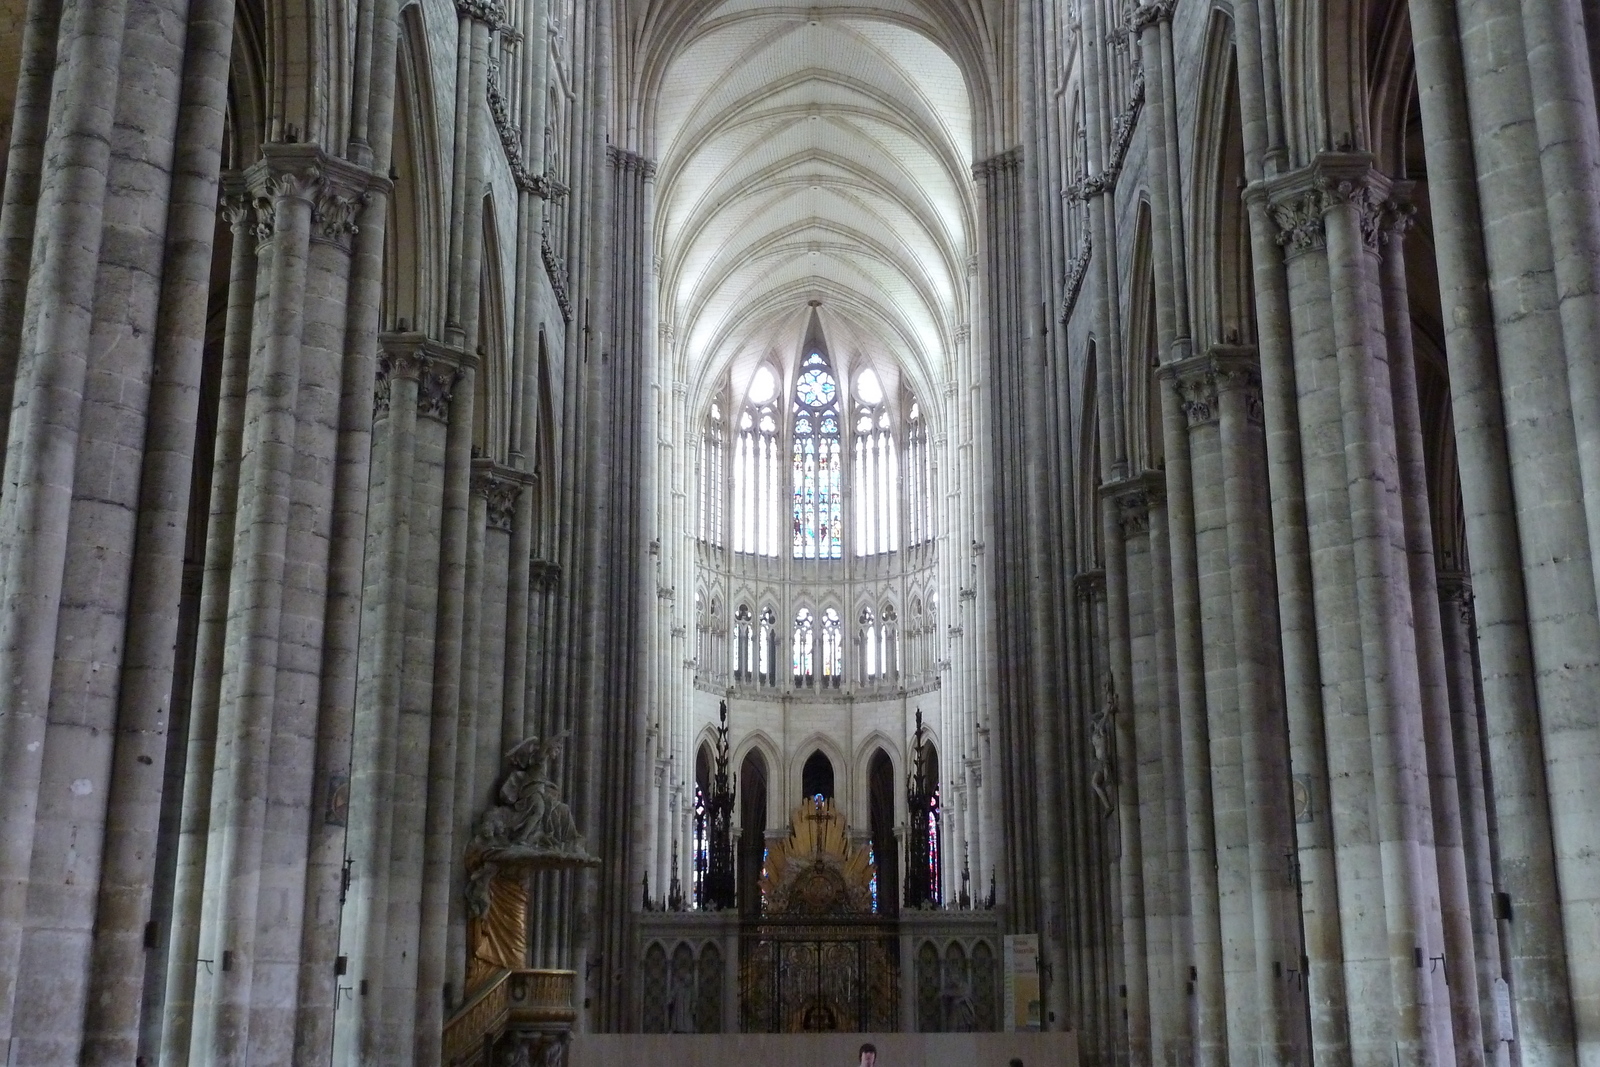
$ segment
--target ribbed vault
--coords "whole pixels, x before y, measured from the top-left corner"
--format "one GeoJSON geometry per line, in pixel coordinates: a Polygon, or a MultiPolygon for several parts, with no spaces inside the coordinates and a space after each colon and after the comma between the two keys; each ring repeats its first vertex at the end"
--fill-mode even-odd
{"type": "Polygon", "coordinates": [[[657,4],[637,22],[655,46],[641,49],[641,142],[658,163],[655,244],[660,256],[661,316],[675,338],[676,374],[697,397],[732,363],[736,388],[761,357],[792,357],[804,331],[809,301],[818,300],[832,349],[848,366],[858,358],[902,366],[920,393],[947,378],[944,362],[968,313],[968,261],[974,249],[975,217],[970,172],[987,83],[973,11],[959,4],[930,5],[901,0],[871,5],[827,3],[804,7],[731,0],[720,4],[657,4]]]}

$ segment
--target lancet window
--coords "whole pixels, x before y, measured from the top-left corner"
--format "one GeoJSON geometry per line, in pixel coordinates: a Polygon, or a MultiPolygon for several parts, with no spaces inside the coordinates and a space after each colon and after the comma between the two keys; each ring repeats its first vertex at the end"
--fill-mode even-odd
{"type": "Polygon", "coordinates": [[[906,543],[912,547],[934,539],[935,521],[935,503],[931,480],[932,472],[929,457],[927,426],[918,403],[912,400],[906,416],[905,474],[906,486],[906,543]]]}
{"type": "Polygon", "coordinates": [[[795,390],[792,457],[793,529],[793,558],[837,560],[842,557],[842,451],[837,382],[822,352],[812,351],[803,359],[795,390]]]}
{"type": "Polygon", "coordinates": [[[843,639],[842,620],[838,611],[833,608],[828,608],[823,611],[821,623],[822,639],[821,673],[823,686],[836,688],[840,686],[843,672],[843,639]]]}
{"type": "Polygon", "coordinates": [[[856,377],[854,424],[854,507],[856,523],[856,555],[868,555],[893,551],[899,547],[899,496],[897,451],[884,390],[876,374],[869,368],[856,377]]]}
{"type": "Polygon", "coordinates": [[[813,614],[809,608],[802,607],[798,610],[794,621],[793,640],[793,676],[795,687],[812,686],[815,681],[815,639],[813,614]]]}
{"type": "Polygon", "coordinates": [[[733,465],[733,547],[736,552],[770,557],[778,555],[777,507],[779,490],[778,435],[779,430],[778,387],[776,375],[770,367],[762,366],[755,374],[738,422],[733,465]]]}
{"type": "Polygon", "coordinates": [[[758,635],[758,652],[757,665],[759,678],[763,685],[776,685],[776,614],[770,606],[762,610],[758,635]]]}
{"type": "Polygon", "coordinates": [[[723,409],[720,402],[713,401],[703,429],[700,458],[698,523],[700,540],[715,547],[721,547],[723,543],[723,520],[725,433],[723,409]]]}
{"type": "Polygon", "coordinates": [[[858,641],[860,646],[862,669],[862,681],[869,683],[877,679],[880,669],[880,662],[877,625],[874,611],[869,607],[863,607],[858,615],[859,631],[858,641]]]}
{"type": "Polygon", "coordinates": [[[736,611],[734,621],[734,651],[732,669],[736,681],[749,682],[753,681],[756,673],[757,647],[753,615],[749,604],[741,604],[736,611]]]}

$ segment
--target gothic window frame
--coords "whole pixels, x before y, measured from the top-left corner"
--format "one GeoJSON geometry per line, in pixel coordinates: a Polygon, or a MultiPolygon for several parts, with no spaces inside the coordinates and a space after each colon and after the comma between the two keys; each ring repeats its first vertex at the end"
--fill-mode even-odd
{"type": "Polygon", "coordinates": [[[790,433],[791,554],[794,560],[833,561],[843,559],[844,442],[845,438],[842,417],[842,392],[838,377],[822,345],[814,346],[801,358],[795,378],[794,394],[790,407],[792,422],[790,433]]]}
{"type": "Polygon", "coordinates": [[[735,682],[754,683],[756,676],[757,653],[755,616],[748,601],[744,601],[735,609],[733,629],[734,633],[732,671],[735,682]]]}
{"type": "Polygon", "coordinates": [[[860,558],[897,551],[901,546],[900,529],[904,486],[900,474],[900,450],[896,437],[896,420],[888,394],[874,368],[867,366],[856,373],[851,409],[852,507],[854,518],[854,554],[860,558]]]}
{"type": "Polygon", "coordinates": [[[764,362],[756,370],[740,404],[738,416],[730,432],[734,447],[730,484],[732,531],[730,539],[735,554],[774,559],[779,555],[778,501],[783,489],[780,465],[784,432],[782,380],[776,367],[764,362]],[[757,392],[758,383],[770,383],[771,392],[757,392]]]}
{"type": "Polygon", "coordinates": [[[778,632],[776,611],[769,603],[763,609],[758,621],[756,655],[757,677],[761,685],[772,687],[777,685],[777,650],[778,632]]]}
{"type": "Polygon", "coordinates": [[[816,614],[809,604],[803,604],[796,609],[791,633],[793,686],[797,689],[814,687],[816,683],[816,614]]]}
{"type": "Polygon", "coordinates": [[[823,608],[818,618],[818,627],[820,638],[820,654],[819,685],[824,688],[840,688],[845,668],[844,642],[845,638],[843,617],[835,605],[823,608]]]}
{"type": "Polygon", "coordinates": [[[697,522],[699,541],[713,548],[721,548],[726,540],[726,505],[729,492],[727,464],[729,420],[724,418],[725,396],[721,392],[710,403],[702,426],[699,457],[697,522]]]}

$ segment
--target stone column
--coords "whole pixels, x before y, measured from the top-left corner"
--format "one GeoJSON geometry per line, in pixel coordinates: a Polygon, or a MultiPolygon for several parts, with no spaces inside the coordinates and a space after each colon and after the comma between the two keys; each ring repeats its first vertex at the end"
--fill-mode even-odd
{"type": "Polygon", "coordinates": [[[7,731],[0,745],[0,1042],[14,1036],[13,1016],[26,915],[64,570],[100,254],[126,4],[124,0],[70,10],[61,17],[58,40],[50,33],[56,66],[37,202],[37,218],[15,365],[15,382],[4,480],[11,488],[0,502],[0,673],[6,679],[0,710],[7,731]]]}
{"type": "MultiPolygon", "coordinates": [[[[120,29],[122,62],[119,83],[114,86],[115,118],[101,210],[100,261],[82,264],[92,293],[92,318],[80,389],[69,508],[60,527],[37,527],[26,540],[57,539],[62,549],[58,604],[35,608],[56,615],[53,659],[27,877],[27,901],[14,994],[0,1005],[0,1017],[12,1013],[11,1054],[17,1063],[63,1062],[80,1057],[91,1018],[105,1018],[87,1003],[97,931],[120,931],[139,942],[147,912],[137,907],[141,885],[131,885],[135,908],[127,908],[120,894],[99,894],[110,818],[109,793],[138,776],[159,792],[160,770],[144,771],[126,750],[115,768],[113,747],[125,723],[119,693],[123,655],[133,627],[128,600],[136,559],[144,443],[147,433],[176,125],[184,27],[183,7],[169,1],[131,9],[120,29]]],[[[128,1032],[136,1025],[141,977],[133,972],[120,1005],[128,1032]]],[[[19,413],[41,399],[27,386],[18,390],[19,413]]],[[[164,708],[159,704],[141,710],[159,725],[164,708]]],[[[176,607],[176,584],[166,593],[176,607]]]]}
{"type": "MultiPolygon", "coordinates": [[[[258,902],[250,999],[249,1056],[252,1062],[288,1063],[293,1058],[298,1031],[300,981],[313,827],[322,824],[317,801],[324,639],[345,377],[352,243],[370,175],[348,163],[323,155],[318,163],[322,177],[313,209],[307,254],[291,481],[293,497],[287,520],[272,721],[260,863],[255,891],[258,902]]],[[[364,400],[371,388],[365,381],[359,388],[364,400]]]]}
{"type": "Polygon", "coordinates": [[[1428,903],[1438,891],[1421,722],[1417,651],[1409,624],[1411,609],[1395,452],[1392,405],[1375,256],[1378,207],[1388,195],[1388,183],[1370,170],[1370,157],[1324,153],[1313,166],[1273,182],[1274,212],[1288,256],[1301,440],[1308,445],[1304,464],[1322,678],[1329,697],[1327,732],[1346,977],[1349,988],[1364,991],[1349,1003],[1353,1051],[1360,1060],[1383,1056],[1430,1063],[1448,1053],[1448,1014],[1437,1006],[1438,988],[1418,962],[1438,953],[1442,933],[1428,903]]]}
{"type": "Polygon", "coordinates": [[[1556,788],[1546,777],[1546,746],[1537,709],[1545,699],[1572,692],[1561,646],[1535,651],[1537,637],[1562,631],[1559,592],[1588,577],[1574,574],[1576,549],[1564,536],[1575,529],[1571,489],[1556,495],[1540,488],[1537,519],[1518,501],[1517,484],[1527,485],[1533,468],[1512,456],[1536,457],[1543,476],[1571,487],[1571,445],[1564,440],[1548,391],[1550,337],[1549,290],[1528,288],[1523,279],[1549,279],[1554,272],[1539,254],[1537,186],[1541,185],[1525,65],[1504,60],[1507,44],[1518,31],[1516,4],[1490,0],[1462,10],[1442,0],[1410,0],[1413,30],[1442,302],[1454,310],[1444,325],[1481,665],[1485,751],[1495,784],[1496,883],[1511,899],[1516,921],[1505,928],[1520,1054],[1564,1065],[1576,1062],[1562,904],[1556,889],[1557,854],[1551,816],[1556,788]]]}
{"type": "MultiPolygon", "coordinates": [[[[1415,635],[1438,881],[1443,961],[1430,961],[1430,973],[1437,965],[1445,972],[1456,1057],[1461,1067],[1481,1067],[1484,1047],[1475,964],[1476,955],[1464,853],[1463,828],[1444,646],[1441,631],[1433,533],[1407,287],[1404,236],[1413,216],[1409,207],[1396,202],[1386,207],[1380,239],[1384,321],[1388,344],[1398,472],[1415,635]]],[[[1410,192],[1397,187],[1397,198],[1410,192]]]]}
{"type": "Polygon", "coordinates": [[[261,217],[260,273],[242,432],[235,552],[229,579],[229,606],[224,637],[210,831],[206,859],[206,890],[202,899],[200,958],[211,961],[209,973],[197,972],[191,1058],[212,1064],[246,1063],[256,953],[258,896],[266,822],[286,562],[295,485],[296,440],[312,215],[322,187],[319,153],[310,146],[267,146],[265,159],[248,174],[261,217]]]}
{"type": "Polygon", "coordinates": [[[1140,951],[1138,972],[1144,976],[1143,988],[1130,981],[1126,1007],[1130,1062],[1152,1062],[1152,1052],[1167,1046],[1169,1030],[1180,1013],[1171,996],[1174,990],[1172,926],[1166,874],[1167,800],[1163,775],[1164,741],[1162,727],[1163,710],[1158,701],[1157,643],[1160,639],[1156,612],[1150,509],[1162,492],[1161,477],[1153,473],[1103,487],[1107,508],[1115,514],[1121,543],[1107,550],[1121,554],[1126,593],[1125,643],[1128,653],[1126,690],[1115,690],[1116,749],[1111,753],[1108,784],[1120,801],[1126,783],[1137,783],[1137,791],[1126,803],[1138,803],[1137,848],[1124,847],[1120,861],[1126,869],[1138,864],[1138,882],[1143,894],[1137,912],[1125,911],[1125,959],[1140,951]]]}
{"type": "Polygon", "coordinates": [[[340,937],[352,997],[336,1017],[334,1035],[335,1062],[362,1063],[363,1050],[376,1043],[376,999],[370,996],[370,982],[381,974],[387,907],[388,840],[392,823],[401,675],[406,621],[405,576],[409,568],[412,472],[415,452],[418,382],[423,366],[422,338],[413,335],[383,337],[375,396],[369,537],[362,602],[362,639],[358,667],[348,823],[346,893],[340,937]]]}
{"type": "Polygon", "coordinates": [[[1265,454],[1260,384],[1254,351],[1214,347],[1209,355],[1216,379],[1225,507],[1228,526],[1228,561],[1238,700],[1253,919],[1255,999],[1263,1012],[1257,1038],[1260,1059],[1288,1063],[1309,1055],[1304,984],[1294,976],[1303,955],[1299,925],[1296,870],[1289,770],[1283,760],[1289,746],[1286,726],[1271,559],[1264,532],[1272,521],[1264,484],[1265,454]]]}
{"type": "Polygon", "coordinates": [[[1494,997],[1494,982],[1505,979],[1503,946],[1495,904],[1494,858],[1489,823],[1490,792],[1485,779],[1482,705],[1478,659],[1473,648],[1473,600],[1470,580],[1461,572],[1439,572],[1436,582],[1449,701],[1449,714],[1456,765],[1455,783],[1458,791],[1465,873],[1469,898],[1475,979],[1472,988],[1477,995],[1484,1062],[1506,1067],[1511,1063],[1510,1042],[1517,1040],[1514,1033],[1501,1033],[1494,997]]]}
{"type": "MultiPolygon", "coordinates": [[[[140,485],[139,522],[129,601],[129,623],[119,700],[118,731],[109,797],[106,840],[87,1002],[97,1006],[87,1019],[83,1056],[85,1063],[125,1063],[137,1055],[147,965],[160,972],[143,932],[151,915],[164,777],[178,769],[166,766],[177,709],[174,646],[181,644],[179,618],[206,316],[217,215],[219,153],[230,49],[234,6],[220,0],[190,6],[176,134],[173,181],[166,222],[160,302],[154,342],[163,355],[154,365],[140,485]]],[[[246,232],[247,215],[239,202],[228,221],[234,226],[234,264],[253,262],[253,244],[246,232]]],[[[8,188],[20,159],[14,142],[8,165],[8,188]]],[[[156,936],[170,938],[170,924],[156,936]]],[[[253,289],[253,275],[242,283],[253,289]]]]}
{"type": "Polygon", "coordinates": [[[186,1064],[189,1054],[212,799],[224,641],[237,514],[240,462],[258,262],[256,217],[240,176],[228,178],[221,212],[231,225],[233,239],[207,532],[193,670],[178,845],[161,1030],[161,1063],[186,1064]]]}

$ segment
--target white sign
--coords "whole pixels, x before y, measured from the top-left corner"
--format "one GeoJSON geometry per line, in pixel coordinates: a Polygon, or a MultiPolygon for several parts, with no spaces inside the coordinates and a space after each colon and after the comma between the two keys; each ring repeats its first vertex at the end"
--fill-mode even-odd
{"type": "Polygon", "coordinates": [[[1042,1030],[1041,984],[1038,964],[1039,944],[1038,934],[1007,936],[1005,940],[1005,975],[1006,1031],[1011,1032],[1037,1032],[1042,1030]]]}
{"type": "Polygon", "coordinates": [[[1500,1040],[1508,1042],[1514,1040],[1514,1026],[1511,997],[1508,982],[1502,977],[1496,977],[1493,983],[1493,996],[1495,1007],[1497,1028],[1500,1040]]]}

